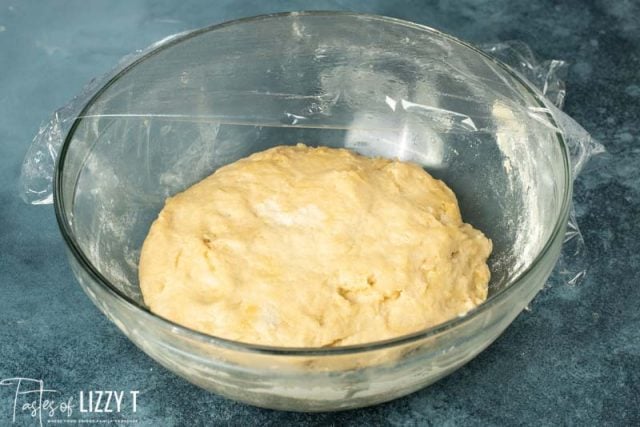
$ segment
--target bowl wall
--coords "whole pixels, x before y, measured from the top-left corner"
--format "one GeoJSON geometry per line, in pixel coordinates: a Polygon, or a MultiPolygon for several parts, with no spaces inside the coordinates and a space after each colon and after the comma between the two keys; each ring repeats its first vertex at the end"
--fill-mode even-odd
{"type": "MultiPolygon", "coordinates": [[[[554,265],[554,259],[536,265],[523,284],[489,310],[480,313],[474,320],[423,338],[416,339],[388,347],[363,351],[328,354],[282,353],[247,351],[210,344],[185,333],[179,328],[171,328],[152,314],[138,310],[101,286],[74,257],[70,256],[72,268],[82,287],[96,305],[142,350],[163,366],[198,386],[229,398],[265,408],[310,412],[343,410],[367,406],[395,399],[431,384],[465,364],[495,340],[540,290],[554,265]]],[[[558,240],[551,249],[551,256],[558,256],[562,241],[558,240]]]]}

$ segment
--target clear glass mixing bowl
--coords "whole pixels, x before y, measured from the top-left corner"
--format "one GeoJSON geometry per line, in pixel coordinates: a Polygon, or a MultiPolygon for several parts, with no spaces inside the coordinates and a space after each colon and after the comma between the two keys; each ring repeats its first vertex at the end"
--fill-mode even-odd
{"type": "Polygon", "coordinates": [[[157,46],[111,79],[88,103],[69,131],[58,160],[55,181],[55,209],[74,273],[90,298],[137,346],[168,369],[211,391],[258,406],[301,411],[335,410],[369,405],[402,396],[429,384],[455,370],[488,346],[510,323],[542,287],[557,259],[562,244],[571,194],[570,172],[566,146],[541,96],[510,69],[459,40],[426,27],[394,19],[346,13],[319,13],[274,14],[226,23],[186,34],[157,46]],[[270,146],[300,143],[350,148],[366,155],[393,157],[418,163],[443,180],[457,193],[464,219],[491,237],[495,250],[489,261],[492,275],[489,300],[468,314],[432,328],[390,340],[339,348],[279,348],[249,345],[199,333],[152,314],[144,304],[138,287],[137,266],[142,241],[166,198],[212,173],[216,168],[270,146]]]}

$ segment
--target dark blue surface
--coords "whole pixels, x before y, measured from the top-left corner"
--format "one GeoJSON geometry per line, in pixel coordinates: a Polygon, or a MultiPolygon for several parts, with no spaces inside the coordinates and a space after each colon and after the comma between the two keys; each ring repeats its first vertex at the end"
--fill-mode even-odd
{"type": "MultiPolygon", "coordinates": [[[[281,425],[285,423],[327,424],[540,425],[640,425],[640,2],[573,1],[562,4],[541,0],[518,4],[505,0],[427,2],[423,1],[218,1],[118,1],[88,2],[82,1],[0,1],[0,358],[0,378],[25,377],[44,380],[46,386],[61,391],[57,396],[76,396],[80,390],[139,390],[137,413],[127,410],[112,416],[73,413],[71,419],[134,419],[143,425],[207,425],[219,423],[281,425]],[[608,160],[581,177],[576,184],[577,215],[586,241],[590,268],[586,281],[576,286],[558,284],[546,288],[495,344],[459,371],[428,388],[396,401],[365,409],[333,414],[298,414],[256,409],[200,390],[163,369],[131,344],[87,299],[71,274],[51,207],[29,207],[19,200],[17,184],[21,160],[35,131],[54,109],[67,102],[89,79],[110,69],[122,56],[173,33],[236,18],[269,12],[304,9],[346,9],[398,17],[429,25],[475,43],[517,39],[529,44],[541,57],[565,59],[570,62],[565,110],[605,145],[611,155],[608,160]]],[[[14,387],[0,387],[0,425],[11,424],[14,387]]],[[[37,421],[19,407],[15,425],[36,425],[37,421]]]]}

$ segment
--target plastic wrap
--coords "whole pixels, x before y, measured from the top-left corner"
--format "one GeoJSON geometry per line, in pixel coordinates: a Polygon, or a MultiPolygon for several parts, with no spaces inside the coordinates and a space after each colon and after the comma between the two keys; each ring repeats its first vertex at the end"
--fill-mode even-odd
{"type": "MultiPolygon", "coordinates": [[[[563,60],[552,60],[540,61],[523,42],[506,42],[480,47],[487,53],[499,59],[536,86],[548,100],[547,108],[542,113],[551,113],[569,148],[572,165],[573,179],[577,177],[590,157],[604,151],[603,147],[591,138],[584,129],[561,110],[566,93],[563,79],[568,66],[563,60]]],[[[122,59],[116,68],[100,78],[92,80],[79,95],[74,98],[65,106],[54,112],[50,120],[42,125],[29,148],[22,167],[20,183],[20,193],[25,202],[32,204],[49,204],[53,202],[52,191],[52,183],[56,159],[67,133],[83,107],[107,81],[141,57],[147,52],[181,35],[177,34],[122,59]]],[[[572,209],[567,231],[563,253],[556,269],[557,275],[562,282],[573,285],[579,282],[586,274],[584,251],[584,243],[572,209]]],[[[438,120],[432,119],[436,125],[444,120],[449,127],[459,126],[462,132],[475,125],[472,120],[463,114],[459,114],[454,111],[438,109],[431,111],[427,107],[388,97],[385,101],[391,110],[402,109],[407,111],[420,110],[421,116],[436,115],[438,120]]],[[[318,111],[308,111],[308,115],[289,112],[284,113],[289,120],[284,124],[294,126],[310,118],[316,113],[323,114],[323,103],[332,101],[320,97],[317,103],[312,104],[318,111]]],[[[367,129],[376,132],[381,130],[367,129]]]]}
{"type": "MultiPolygon", "coordinates": [[[[573,178],[576,179],[592,156],[603,153],[605,150],[603,146],[592,138],[589,133],[569,116],[559,110],[563,107],[566,94],[566,87],[564,82],[569,64],[560,59],[539,60],[529,47],[525,43],[518,41],[508,41],[495,44],[481,46],[482,50],[506,63],[536,86],[552,104],[556,110],[554,116],[559,125],[565,132],[571,157],[573,178]]],[[[556,276],[550,279],[572,286],[579,284],[587,274],[586,247],[576,219],[575,210],[572,205],[562,252],[555,269],[556,276]]]]}
{"type": "Polygon", "coordinates": [[[102,76],[90,80],[83,88],[80,93],[75,96],[65,105],[56,110],[48,121],[41,125],[26,154],[22,165],[19,183],[21,198],[27,203],[36,205],[53,203],[53,178],[55,171],[55,164],[61,147],[69,129],[85,105],[107,81],[148,52],[179,37],[185,33],[177,33],[154,43],[146,48],[124,56],[113,69],[102,76]]]}

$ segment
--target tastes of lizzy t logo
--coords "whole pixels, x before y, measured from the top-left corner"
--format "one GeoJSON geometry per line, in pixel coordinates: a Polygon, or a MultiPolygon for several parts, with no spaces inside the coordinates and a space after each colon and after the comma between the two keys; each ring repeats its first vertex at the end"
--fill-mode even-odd
{"type": "Polygon", "coordinates": [[[9,416],[14,423],[21,417],[29,417],[35,421],[42,427],[44,423],[55,424],[67,424],[108,423],[121,424],[138,422],[137,418],[130,418],[126,417],[137,412],[139,391],[93,390],[81,390],[75,395],[63,396],[60,391],[46,387],[43,380],[19,377],[1,379],[0,385],[11,390],[10,396],[7,400],[10,411],[9,416]]]}

